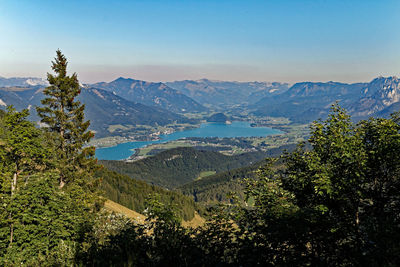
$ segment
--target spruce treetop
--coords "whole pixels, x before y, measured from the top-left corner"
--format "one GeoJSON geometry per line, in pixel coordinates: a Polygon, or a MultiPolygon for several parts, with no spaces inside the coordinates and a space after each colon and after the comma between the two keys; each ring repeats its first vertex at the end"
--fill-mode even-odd
{"type": "Polygon", "coordinates": [[[60,187],[73,178],[68,178],[69,173],[76,173],[83,169],[92,168],[93,166],[94,147],[84,147],[94,135],[88,129],[90,122],[84,120],[84,113],[85,105],[75,99],[81,92],[76,72],[69,76],[67,74],[68,61],[61,51],[57,49],[55,58],[52,62],[52,68],[55,74],[47,73],[47,79],[50,85],[43,92],[46,97],[41,102],[43,106],[36,109],[41,118],[41,122],[47,124],[48,130],[54,134],[60,165],[61,176],[60,179],[60,187]]]}

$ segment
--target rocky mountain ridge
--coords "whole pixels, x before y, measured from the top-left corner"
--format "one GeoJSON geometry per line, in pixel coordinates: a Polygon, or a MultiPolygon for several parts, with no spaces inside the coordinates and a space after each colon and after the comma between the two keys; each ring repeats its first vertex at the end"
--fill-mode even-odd
{"type": "Polygon", "coordinates": [[[216,108],[217,107],[223,108],[229,106],[236,105],[251,104],[268,95],[276,95],[283,92],[289,88],[289,84],[277,82],[242,82],[220,81],[202,79],[197,81],[188,80],[169,82],[165,83],[169,86],[189,96],[204,105],[216,108]]]}
{"type": "Polygon", "coordinates": [[[374,79],[368,83],[355,83],[351,84],[332,82],[323,83],[309,82],[296,83],[285,92],[279,95],[270,97],[263,98],[253,106],[256,115],[263,116],[280,116],[287,117],[296,122],[308,122],[319,118],[323,118],[329,111],[330,105],[338,101],[342,107],[346,108],[355,119],[362,119],[380,114],[384,114],[388,115],[385,109],[389,109],[391,105],[396,105],[400,100],[400,79],[392,75],[392,77],[379,77],[374,79]]]}
{"type": "MultiPolygon", "coordinates": [[[[192,123],[193,121],[182,116],[161,108],[146,106],[146,105],[129,101],[111,92],[97,88],[83,87],[78,98],[81,102],[85,104],[85,117],[91,121],[90,129],[97,132],[96,137],[102,137],[110,135],[109,128],[112,125],[147,125],[154,126],[171,124],[176,123],[192,123]]],[[[27,108],[31,111],[30,119],[36,121],[40,121],[35,110],[35,106],[41,105],[40,100],[44,98],[43,92],[43,88],[31,87],[4,87],[0,89],[0,108],[4,109],[6,105],[13,105],[19,110],[27,108]]]]}
{"type": "Polygon", "coordinates": [[[121,77],[109,83],[102,82],[89,85],[94,88],[97,88],[113,92],[118,95],[130,101],[140,103],[151,106],[160,107],[170,111],[178,113],[191,112],[201,112],[207,109],[186,95],[179,92],[162,83],[149,82],[121,77]]]}

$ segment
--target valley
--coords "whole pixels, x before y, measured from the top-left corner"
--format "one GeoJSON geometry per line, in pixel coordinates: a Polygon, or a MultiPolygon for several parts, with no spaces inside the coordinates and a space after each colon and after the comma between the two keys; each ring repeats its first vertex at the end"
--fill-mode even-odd
{"type": "MultiPolygon", "coordinates": [[[[205,79],[193,81],[180,81],[164,83],[155,83],[126,78],[119,78],[111,82],[103,82],[83,85],[79,99],[86,107],[85,116],[91,121],[90,128],[96,135],[89,144],[96,147],[96,156],[108,169],[137,180],[171,190],[179,194],[183,193],[199,203],[206,204],[229,201],[228,193],[234,191],[241,196],[244,189],[242,182],[244,178],[255,178],[254,173],[262,164],[264,157],[278,157],[284,150],[293,150],[296,145],[307,140],[310,133],[310,123],[319,118],[325,119],[332,103],[338,102],[346,108],[356,121],[375,114],[386,117],[400,105],[400,94],[399,79],[395,77],[378,77],[370,82],[349,84],[334,82],[321,83],[303,82],[290,85],[286,83],[240,82],[213,81],[205,79]]],[[[18,110],[27,108],[31,111],[30,119],[37,122],[38,118],[34,109],[43,97],[43,87],[47,82],[37,78],[1,78],[0,83],[0,109],[12,103],[18,110]]],[[[110,199],[140,212],[141,207],[112,196],[110,199]]]]}
{"type": "Polygon", "coordinates": [[[257,151],[264,151],[286,145],[292,145],[306,140],[309,134],[309,124],[302,124],[298,125],[292,124],[275,125],[267,124],[262,124],[259,122],[262,126],[260,127],[272,127],[281,131],[280,133],[257,137],[258,136],[244,137],[227,137],[223,138],[217,137],[189,137],[163,143],[150,144],[145,146],[142,148],[136,148],[134,154],[126,160],[131,161],[138,160],[155,154],[162,151],[178,147],[193,147],[202,150],[216,151],[226,155],[233,155],[257,151]]]}
{"type": "MultiPolygon", "coordinates": [[[[203,80],[156,83],[121,77],[113,81],[83,85],[79,100],[86,105],[85,116],[91,121],[90,128],[96,134],[90,144],[96,147],[96,157],[102,160],[125,160],[129,162],[139,161],[169,150],[179,148],[192,148],[199,151],[215,152],[227,156],[235,156],[247,153],[263,153],[282,147],[295,145],[306,140],[309,135],[310,121],[327,116],[331,104],[337,101],[348,109],[354,120],[358,120],[374,114],[388,116],[400,102],[399,78],[393,77],[378,77],[370,82],[349,84],[334,82],[321,83],[305,82],[293,84],[274,82],[232,82],[203,80]]],[[[30,119],[38,120],[34,107],[40,105],[40,101],[43,97],[42,90],[47,81],[37,78],[1,78],[0,83],[1,108],[11,103],[18,109],[29,108],[31,112],[30,119]]],[[[208,169],[195,174],[201,177],[201,173],[208,169]]]]}
{"type": "MultiPolygon", "coordinates": [[[[125,251],[118,246],[127,242],[138,242],[135,248],[143,248],[143,239],[153,251],[154,238],[160,238],[158,243],[193,242],[191,246],[202,251],[205,246],[221,246],[223,252],[229,244],[245,237],[252,241],[257,227],[270,226],[262,220],[272,220],[274,229],[267,231],[286,247],[287,240],[279,234],[287,230],[287,224],[294,229],[293,233],[302,232],[303,216],[312,221],[308,208],[301,206],[303,201],[309,202],[316,215],[324,217],[332,198],[331,191],[335,190],[338,195],[343,187],[348,193],[362,183],[364,188],[372,188],[358,177],[367,174],[390,151],[389,163],[398,156],[398,151],[391,148],[398,145],[400,93],[400,80],[395,77],[379,77],[368,83],[347,84],[334,82],[322,83],[301,82],[290,86],[285,83],[241,83],[204,80],[167,83],[155,83],[123,78],[112,81],[76,86],[79,91],[74,105],[81,107],[65,116],[72,116],[65,125],[69,126],[87,119],[77,131],[73,130],[68,133],[69,147],[81,146],[80,155],[66,160],[58,155],[64,150],[56,144],[66,140],[64,136],[56,140],[36,110],[41,108],[46,91],[45,82],[39,79],[25,78],[0,79],[0,137],[7,141],[0,140],[0,157],[7,159],[8,167],[2,170],[8,176],[16,166],[37,161],[33,171],[27,166],[26,181],[32,179],[30,172],[37,172],[32,181],[19,186],[27,193],[16,193],[24,207],[27,197],[35,208],[35,200],[48,201],[45,190],[53,190],[61,200],[68,193],[71,213],[75,220],[64,219],[57,224],[78,222],[83,213],[93,224],[93,249],[99,244],[116,248],[117,252],[125,251]],[[75,174],[67,181],[75,186],[63,190],[59,179],[52,178],[59,172],[75,174]],[[314,201],[327,193],[328,201],[323,205],[314,205],[314,201]],[[376,139],[392,142],[374,146],[375,135],[384,136],[376,139]],[[48,161],[53,172],[40,173],[48,161]],[[362,174],[358,174],[361,161],[367,167],[362,174]],[[95,217],[91,217],[90,209],[97,209],[95,217]],[[337,189],[332,189],[329,185],[339,183],[337,189]],[[93,207],[85,206],[88,201],[92,203],[93,207]],[[170,234],[174,235],[172,240],[166,239],[170,234]],[[25,160],[26,153],[33,156],[25,160]],[[303,194],[311,200],[303,200],[303,194]],[[19,154],[19,149],[28,151],[19,154]],[[344,182],[337,181],[344,176],[344,182]]],[[[242,254],[243,244],[235,244],[236,255],[242,254]]],[[[55,119],[48,117],[45,121],[59,129],[55,119]]],[[[108,254],[93,252],[96,260],[108,254]]],[[[5,229],[15,231],[12,221],[5,229]]],[[[55,200],[49,208],[61,204],[55,200]]],[[[60,220],[57,207],[54,218],[60,220]]],[[[13,213],[3,213],[3,219],[13,213]]],[[[320,231],[324,232],[326,225],[322,224],[320,231]]],[[[185,250],[184,255],[196,255],[185,250]]],[[[341,198],[336,206],[344,205],[341,198]]]]}
{"type": "Polygon", "coordinates": [[[99,159],[125,159],[131,156],[132,150],[154,144],[167,143],[160,147],[172,147],[170,141],[181,140],[180,142],[171,143],[180,146],[194,146],[198,145],[205,148],[208,147],[218,147],[222,150],[229,150],[233,153],[239,153],[242,148],[249,150],[257,149],[250,144],[244,146],[242,140],[245,143],[253,143],[252,141],[239,138],[249,138],[263,137],[271,135],[276,135],[281,133],[281,131],[266,127],[251,127],[249,122],[240,122],[238,121],[231,124],[219,123],[204,123],[199,126],[201,127],[190,130],[177,132],[165,135],[160,135],[158,139],[153,141],[131,142],[120,144],[113,147],[101,148],[97,149],[96,154],[99,159]],[[237,143],[241,144],[238,147],[237,143]]]}
{"type": "Polygon", "coordinates": [[[57,266],[195,267],[310,266],[344,267],[363,266],[400,266],[400,39],[398,35],[400,1],[333,1],[176,1],[20,1],[0,0],[0,60],[0,266],[52,267],[57,266]]]}

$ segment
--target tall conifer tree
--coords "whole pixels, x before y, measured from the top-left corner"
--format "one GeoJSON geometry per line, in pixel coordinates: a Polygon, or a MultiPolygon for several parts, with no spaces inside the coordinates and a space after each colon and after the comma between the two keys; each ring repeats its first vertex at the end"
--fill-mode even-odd
{"type": "Polygon", "coordinates": [[[84,147],[95,134],[87,130],[91,122],[84,120],[84,110],[85,106],[75,98],[80,94],[80,85],[76,73],[74,73],[70,76],[67,75],[67,60],[60,50],[56,50],[56,59],[52,63],[52,68],[56,75],[48,73],[47,78],[50,85],[43,91],[46,96],[41,102],[43,106],[36,109],[41,118],[41,122],[47,124],[49,131],[55,134],[56,147],[58,150],[58,158],[60,174],[59,180],[59,184],[61,188],[67,183],[74,179],[80,173],[89,169],[94,168],[94,147],[84,147]]]}

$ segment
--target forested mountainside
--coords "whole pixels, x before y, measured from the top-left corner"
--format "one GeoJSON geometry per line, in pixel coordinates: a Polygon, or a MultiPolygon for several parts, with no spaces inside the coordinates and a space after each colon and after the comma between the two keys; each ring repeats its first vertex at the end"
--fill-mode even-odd
{"type": "Polygon", "coordinates": [[[167,206],[170,205],[175,206],[179,216],[185,220],[192,220],[195,211],[199,211],[201,208],[196,205],[191,197],[185,196],[179,192],[167,190],[157,186],[151,185],[143,181],[137,180],[125,175],[119,174],[106,168],[102,168],[96,172],[95,176],[101,179],[100,190],[103,192],[103,196],[128,208],[143,214],[145,213],[145,209],[148,208],[148,201],[153,195],[158,195],[160,202],[167,206]]]}
{"type": "MultiPolygon", "coordinates": [[[[176,123],[194,123],[195,121],[161,108],[147,106],[142,104],[131,102],[110,92],[101,89],[89,88],[85,87],[81,89],[81,93],[77,99],[85,104],[86,116],[91,122],[90,129],[96,131],[96,137],[100,137],[109,136],[113,134],[109,129],[111,125],[164,125],[176,123]]],[[[40,102],[44,97],[43,92],[43,88],[39,87],[6,87],[0,89],[0,108],[9,105],[13,105],[19,110],[26,108],[31,109],[31,114],[30,119],[35,120],[39,119],[34,110],[35,106],[41,106],[40,102]]]]}
{"type": "MultiPolygon", "coordinates": [[[[246,186],[245,179],[255,179],[258,175],[257,170],[266,163],[265,159],[257,162],[241,168],[233,169],[204,177],[185,184],[178,187],[178,189],[184,194],[193,197],[194,201],[204,204],[228,203],[232,202],[232,194],[237,195],[240,199],[244,199],[246,186]]],[[[270,149],[266,152],[265,157],[272,158],[279,158],[284,152],[292,152],[296,147],[296,145],[286,145],[276,148],[270,149]]],[[[278,162],[275,167],[283,163],[278,162]]]]}
{"type": "MultiPolygon", "coordinates": [[[[108,83],[104,82],[94,83],[96,84],[80,85],[83,87],[88,88],[93,87],[97,89],[106,90],[135,103],[140,103],[149,106],[161,108],[173,112],[199,112],[206,111],[206,108],[189,97],[173,89],[162,83],[154,83],[131,79],[126,79],[122,77],[108,83]]],[[[24,88],[28,89],[37,88],[35,89],[42,88],[48,85],[47,81],[40,78],[6,78],[0,77],[0,87],[7,88],[24,88]]],[[[7,103],[16,105],[16,103],[10,101],[7,103]]]]}
{"type": "Polygon", "coordinates": [[[339,101],[343,105],[354,101],[360,97],[361,91],[365,86],[366,84],[361,83],[353,84],[349,84],[333,82],[323,83],[304,82],[295,84],[282,94],[271,97],[266,97],[258,101],[255,106],[258,110],[254,113],[258,115],[268,116],[285,117],[289,118],[293,121],[300,122],[309,122],[319,118],[323,118],[328,114],[330,105],[336,101],[339,101]]]}
{"type": "Polygon", "coordinates": [[[82,88],[80,99],[86,106],[86,110],[87,118],[91,120],[92,129],[98,133],[98,137],[108,136],[112,134],[108,129],[112,125],[164,125],[176,123],[194,123],[195,121],[161,108],[148,106],[138,103],[131,102],[108,91],[92,88],[82,88]]]}
{"type": "Polygon", "coordinates": [[[370,116],[384,115],[391,115],[384,111],[399,102],[400,98],[399,79],[396,77],[379,77],[368,83],[359,83],[349,84],[333,82],[322,83],[306,82],[295,84],[285,92],[279,95],[261,99],[254,107],[256,108],[255,114],[262,116],[286,117],[296,122],[309,122],[316,119],[325,118],[329,111],[330,105],[337,101],[344,107],[348,109],[350,114],[357,120],[366,118],[370,116]]]}
{"type": "Polygon", "coordinates": [[[177,91],[162,83],[156,83],[124,78],[121,77],[109,83],[103,82],[90,85],[92,87],[107,90],[116,94],[130,101],[140,103],[151,106],[159,107],[170,111],[179,113],[186,112],[199,112],[206,111],[206,108],[192,99],[188,96],[177,91]]]}
{"type": "Polygon", "coordinates": [[[251,164],[261,160],[266,156],[266,152],[254,152],[231,156],[227,156],[217,152],[197,150],[189,147],[182,147],[163,151],[151,157],[132,162],[116,161],[99,161],[109,169],[136,179],[145,181],[149,183],[171,189],[194,180],[204,171],[222,172],[251,164]]]}
{"type": "Polygon", "coordinates": [[[207,118],[207,122],[214,122],[221,123],[225,123],[229,121],[229,118],[223,113],[216,113],[207,118]]]}
{"type": "Polygon", "coordinates": [[[257,170],[266,162],[261,161],[254,164],[240,168],[234,169],[216,174],[205,177],[201,179],[190,182],[180,186],[178,189],[184,194],[193,198],[194,201],[207,205],[222,203],[230,203],[232,200],[232,194],[235,195],[241,199],[244,199],[245,191],[245,179],[255,179],[257,175],[257,170]]]}

